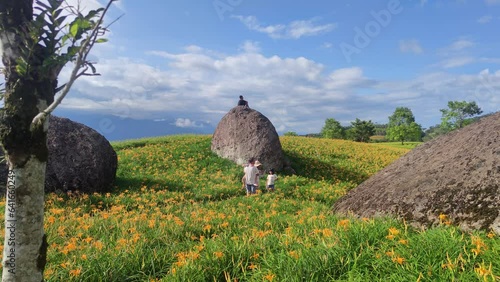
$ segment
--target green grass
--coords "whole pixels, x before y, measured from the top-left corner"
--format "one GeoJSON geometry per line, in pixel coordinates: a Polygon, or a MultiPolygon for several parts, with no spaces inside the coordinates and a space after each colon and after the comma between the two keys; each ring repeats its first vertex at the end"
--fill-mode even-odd
{"type": "Polygon", "coordinates": [[[381,146],[387,146],[395,148],[399,148],[412,149],[416,147],[421,144],[423,143],[421,142],[404,142],[404,144],[401,144],[401,142],[381,142],[377,143],[373,143],[373,144],[381,146]]]}
{"type": "Polygon", "coordinates": [[[296,175],[278,174],[275,193],[260,190],[258,195],[247,197],[241,187],[242,167],[218,157],[210,151],[211,137],[194,135],[144,139],[113,143],[119,158],[116,187],[112,193],[85,195],[48,195],[46,201],[45,226],[49,241],[48,262],[45,273],[46,281],[495,281],[500,274],[500,241],[495,233],[479,231],[464,233],[454,226],[442,214],[443,224],[426,231],[415,229],[404,222],[393,219],[359,219],[338,217],[331,212],[332,204],[348,191],[408,151],[404,149],[345,141],[298,137],[281,137],[283,149],[296,171],[296,175]]]}

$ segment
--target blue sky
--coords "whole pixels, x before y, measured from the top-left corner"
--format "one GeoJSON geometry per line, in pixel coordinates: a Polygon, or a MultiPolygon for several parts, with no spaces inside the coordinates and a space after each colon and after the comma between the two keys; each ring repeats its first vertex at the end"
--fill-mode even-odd
{"type": "MultiPolygon", "coordinates": [[[[413,112],[417,122],[426,127],[440,123],[441,110],[451,100],[476,101],[486,114],[500,109],[500,24],[500,0],[450,0],[446,1],[388,0],[379,1],[345,0],[332,1],[236,0],[184,1],[162,0],[135,1],[120,0],[110,13],[108,22],[122,14],[122,18],[112,25],[108,43],[100,45],[91,53],[101,76],[80,78],[60,107],[68,115],[95,113],[135,119],[162,121],[183,128],[215,128],[220,120],[236,103],[239,95],[243,95],[252,107],[268,117],[280,133],[294,131],[300,134],[320,132],[326,118],[335,118],[345,125],[358,118],[384,124],[397,107],[409,107],[413,112]]],[[[106,3],[98,0],[85,0],[84,5],[89,9],[106,3]]],[[[69,70],[61,74],[62,82],[69,70]]]]}

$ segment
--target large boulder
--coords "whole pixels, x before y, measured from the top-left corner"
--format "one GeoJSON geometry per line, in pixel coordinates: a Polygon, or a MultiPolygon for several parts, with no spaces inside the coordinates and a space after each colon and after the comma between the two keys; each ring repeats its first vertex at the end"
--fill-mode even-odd
{"type": "Polygon", "coordinates": [[[352,214],[362,217],[370,217],[380,215],[390,215],[406,219],[419,227],[428,227],[440,223],[439,215],[443,215],[464,230],[494,230],[498,235],[500,231],[500,112],[482,119],[478,122],[425,143],[414,149],[349,192],[334,204],[333,211],[342,214],[352,214]]]}
{"type": "MultiPolygon", "coordinates": [[[[117,157],[116,153],[106,138],[93,129],[82,124],[70,120],[66,118],[51,116],[49,124],[47,146],[48,144],[49,154],[46,171],[45,192],[57,192],[78,191],[84,193],[105,192],[110,190],[115,179],[117,167],[117,157]]],[[[7,175],[7,165],[2,165],[0,171],[0,176],[7,175]]],[[[5,183],[2,183],[0,189],[5,191],[5,183]]]]}
{"type": "Polygon", "coordinates": [[[239,164],[246,164],[249,158],[254,157],[260,161],[265,169],[273,168],[277,170],[283,169],[284,165],[284,156],[278,134],[269,119],[259,112],[253,109],[242,106],[236,106],[227,113],[220,121],[216,129],[212,139],[211,150],[219,156],[233,161],[239,164]]]}

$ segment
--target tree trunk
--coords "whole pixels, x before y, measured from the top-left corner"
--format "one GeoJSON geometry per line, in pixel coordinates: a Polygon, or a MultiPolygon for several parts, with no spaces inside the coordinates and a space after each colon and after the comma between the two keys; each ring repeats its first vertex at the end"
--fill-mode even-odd
{"type": "Polygon", "coordinates": [[[5,213],[5,234],[3,256],[2,262],[3,266],[2,281],[42,281],[46,258],[47,244],[45,238],[43,226],[45,170],[48,156],[47,141],[48,119],[37,125],[32,124],[33,118],[53,101],[57,81],[40,69],[47,55],[43,53],[43,48],[29,36],[29,25],[33,18],[33,0],[0,0],[0,44],[5,77],[5,88],[4,107],[0,113],[0,137],[9,168],[9,174],[7,182],[5,213]],[[25,71],[19,70],[19,65],[23,60],[28,67],[25,71]]]}
{"type": "Polygon", "coordinates": [[[39,94],[45,91],[53,92],[52,87],[47,87],[47,83],[33,83],[27,82],[23,85],[18,79],[14,88],[9,84],[10,79],[6,79],[5,106],[0,121],[0,136],[9,168],[9,175],[7,181],[5,216],[5,233],[3,257],[3,268],[2,281],[42,281],[45,264],[47,244],[45,239],[43,226],[45,173],[48,151],[46,143],[47,137],[48,119],[41,125],[37,127],[31,125],[32,120],[38,112],[46,107],[47,103],[39,94]]]}
{"type": "Polygon", "coordinates": [[[5,213],[5,235],[3,255],[3,270],[2,281],[43,281],[43,271],[45,264],[47,245],[44,234],[43,226],[45,162],[41,162],[35,157],[31,157],[29,161],[25,164],[23,168],[15,168],[10,165],[7,183],[7,189],[5,213]]]}

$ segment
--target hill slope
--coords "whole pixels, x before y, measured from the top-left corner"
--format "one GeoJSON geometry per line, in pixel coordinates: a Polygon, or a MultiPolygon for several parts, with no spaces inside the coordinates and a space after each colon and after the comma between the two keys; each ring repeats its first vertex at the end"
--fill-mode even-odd
{"type": "Polygon", "coordinates": [[[444,226],[424,232],[411,229],[402,222],[389,219],[356,219],[340,218],[331,213],[331,206],[339,197],[374,173],[408,151],[343,141],[298,137],[280,138],[285,153],[290,159],[298,175],[279,175],[274,193],[261,192],[256,196],[246,197],[240,183],[243,168],[220,158],[210,152],[211,136],[171,136],[159,138],[113,143],[119,158],[117,184],[113,193],[85,195],[48,195],[46,202],[46,228],[49,246],[45,280],[50,281],[330,281],[450,281],[476,281],[484,277],[491,279],[500,274],[500,263],[497,256],[500,241],[496,235],[483,233],[462,234],[452,226],[444,226]]]}

